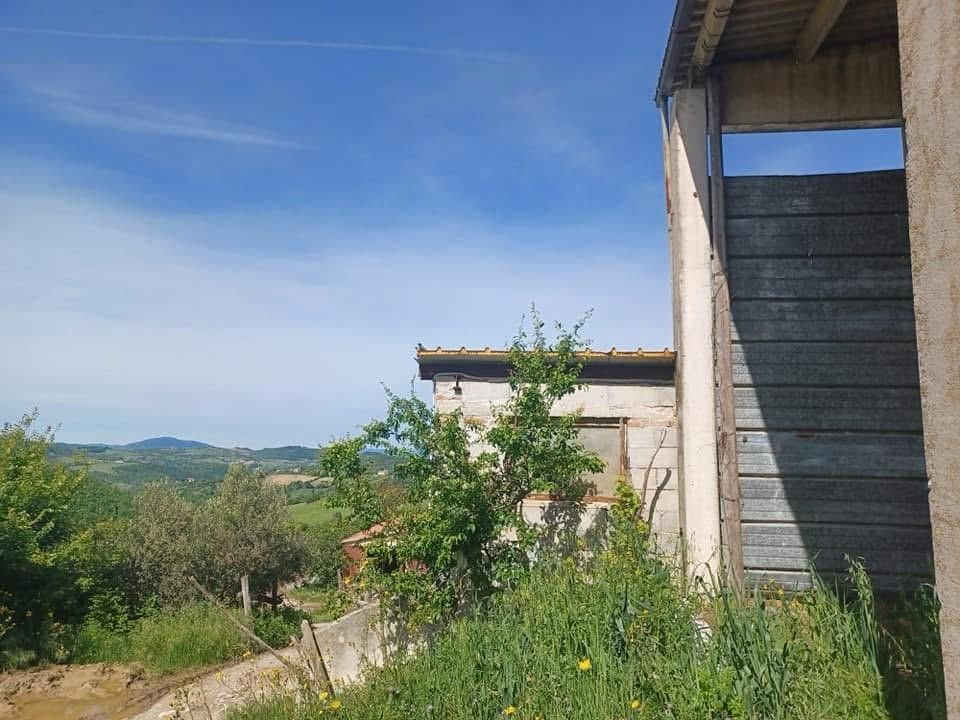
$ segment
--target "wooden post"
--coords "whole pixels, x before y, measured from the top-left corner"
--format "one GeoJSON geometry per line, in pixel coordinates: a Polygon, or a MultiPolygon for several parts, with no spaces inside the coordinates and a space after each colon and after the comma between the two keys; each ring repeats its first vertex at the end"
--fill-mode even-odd
{"type": "Polygon", "coordinates": [[[244,615],[249,618],[252,614],[252,606],[249,588],[249,575],[245,575],[240,578],[243,609],[244,615]]]}
{"type": "Polygon", "coordinates": [[[738,593],[743,590],[744,574],[740,504],[740,488],[737,459],[735,404],[732,370],[731,327],[731,302],[726,263],[725,208],[723,176],[724,172],[721,119],[721,96],[716,78],[709,77],[707,81],[708,97],[708,123],[711,161],[710,190],[711,229],[713,248],[712,266],[714,286],[713,310],[715,351],[715,372],[719,416],[717,434],[718,476],[721,503],[722,535],[727,578],[738,593]]]}
{"type": "Polygon", "coordinates": [[[310,621],[305,619],[301,623],[302,638],[301,643],[301,648],[311,667],[316,684],[329,692],[332,696],[334,692],[331,680],[310,621]]]}
{"type": "Polygon", "coordinates": [[[289,670],[294,673],[298,673],[298,668],[278,653],[268,644],[238,620],[205,588],[192,576],[188,576],[188,580],[193,587],[206,599],[218,609],[230,623],[237,627],[241,632],[251,639],[274,657],[289,670]]]}

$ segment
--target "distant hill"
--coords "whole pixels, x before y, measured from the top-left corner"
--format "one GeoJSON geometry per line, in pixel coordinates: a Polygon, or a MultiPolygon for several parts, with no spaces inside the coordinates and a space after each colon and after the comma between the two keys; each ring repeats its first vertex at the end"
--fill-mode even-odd
{"type": "Polygon", "coordinates": [[[184,440],[168,436],[160,436],[139,441],[120,446],[124,449],[139,450],[181,449],[191,449],[212,448],[213,446],[202,442],[191,440],[184,440]]]}
{"type": "Polygon", "coordinates": [[[318,449],[297,445],[289,445],[275,448],[264,448],[260,450],[250,451],[253,456],[257,458],[276,458],[294,461],[311,462],[316,462],[318,455],[318,449]]]}
{"type": "MultiPolygon", "coordinates": [[[[268,474],[302,475],[306,483],[320,475],[317,465],[322,449],[293,445],[255,450],[244,448],[221,448],[200,442],[163,436],[124,445],[54,443],[49,450],[51,459],[68,464],[83,463],[91,477],[124,489],[136,491],[151,482],[164,481],[175,484],[188,499],[202,499],[214,493],[230,465],[239,462],[268,474]]],[[[390,471],[394,463],[392,457],[376,451],[363,451],[363,457],[372,472],[390,471]]]]}

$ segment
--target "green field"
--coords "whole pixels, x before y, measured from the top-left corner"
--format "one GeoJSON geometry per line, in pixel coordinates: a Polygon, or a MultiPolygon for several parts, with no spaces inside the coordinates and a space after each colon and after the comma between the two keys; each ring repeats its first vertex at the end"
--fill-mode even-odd
{"type": "Polygon", "coordinates": [[[312,502],[289,505],[290,517],[296,522],[312,526],[319,525],[334,521],[339,517],[348,518],[350,514],[349,510],[342,508],[334,508],[328,507],[325,500],[319,500],[312,502]]]}
{"type": "MultiPolygon", "coordinates": [[[[308,486],[320,472],[316,469],[322,449],[299,446],[289,446],[251,450],[246,448],[190,447],[161,448],[86,444],[53,443],[48,451],[51,460],[74,466],[85,465],[90,477],[134,493],[150,482],[170,482],[190,501],[201,501],[213,495],[231,464],[241,463],[269,474],[280,473],[290,477],[301,475],[308,486]]],[[[364,458],[372,473],[392,467],[391,459],[379,452],[364,452],[364,458]]],[[[289,493],[293,500],[314,500],[319,491],[302,490],[299,496],[289,493]]]]}

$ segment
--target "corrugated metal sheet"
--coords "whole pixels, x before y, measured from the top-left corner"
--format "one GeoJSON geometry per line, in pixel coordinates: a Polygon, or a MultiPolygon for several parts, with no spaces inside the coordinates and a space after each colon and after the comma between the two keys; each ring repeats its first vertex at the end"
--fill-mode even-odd
{"type": "MultiPolygon", "coordinates": [[[[736,0],[713,63],[719,64],[767,57],[792,56],[798,36],[818,0],[736,0]]],[[[871,42],[897,41],[896,0],[851,0],[824,43],[823,48],[871,42]]],[[[687,83],[692,54],[709,0],[678,0],[678,12],[669,38],[661,72],[658,95],[667,96],[687,83]],[[687,16],[680,16],[683,10],[687,16]]]]}

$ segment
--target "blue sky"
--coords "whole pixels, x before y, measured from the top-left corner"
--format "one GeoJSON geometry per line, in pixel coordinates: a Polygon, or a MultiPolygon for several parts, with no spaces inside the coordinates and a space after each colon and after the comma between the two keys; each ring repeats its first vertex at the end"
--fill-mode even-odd
{"type": "MultiPolygon", "coordinates": [[[[0,12],[0,231],[6,279],[0,288],[0,317],[8,342],[1,356],[0,419],[14,419],[35,406],[65,441],[124,442],[165,433],[226,445],[317,444],[349,432],[384,409],[382,383],[401,391],[415,377],[414,345],[503,346],[533,301],[548,319],[572,321],[590,307],[595,311],[587,333],[596,348],[661,348],[672,344],[658,116],[651,99],[673,3],[608,2],[602,8],[573,2],[203,2],[6,2],[0,12]]],[[[897,132],[732,136],[726,145],[731,174],[837,171],[902,166],[897,132]]]]}

